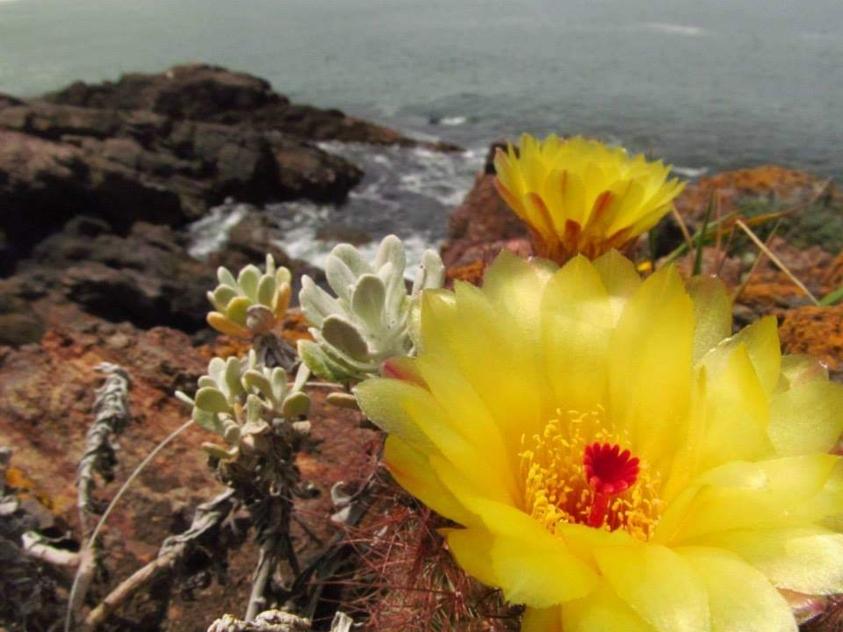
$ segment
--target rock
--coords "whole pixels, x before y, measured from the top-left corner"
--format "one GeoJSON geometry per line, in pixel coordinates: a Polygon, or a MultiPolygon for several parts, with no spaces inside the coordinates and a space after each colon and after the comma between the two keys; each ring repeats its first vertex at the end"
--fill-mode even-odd
{"type": "MultiPolygon", "coordinates": [[[[30,496],[41,499],[61,528],[79,539],[75,484],[76,468],[84,449],[84,436],[92,420],[93,391],[103,380],[93,367],[104,360],[125,367],[131,378],[130,403],[133,419],[120,437],[114,481],[97,487],[95,498],[108,501],[149,451],[187,419],[188,409],[172,395],[176,388],[191,392],[215,349],[193,347],[187,335],[165,327],[141,331],[128,324],[115,325],[90,317],[57,313],[41,343],[14,349],[0,348],[0,445],[15,446],[14,462],[30,496]]],[[[185,529],[196,505],[220,492],[200,445],[215,438],[195,425],[176,438],[130,487],[108,521],[102,541],[106,573],[98,575],[90,597],[97,600],[156,555],[164,538],[185,529]]],[[[176,631],[204,631],[212,620],[226,612],[241,612],[248,599],[250,579],[258,557],[256,548],[249,542],[226,559],[224,555],[201,555],[188,561],[189,583],[163,584],[142,592],[104,628],[114,630],[166,629],[176,631]],[[228,575],[225,583],[212,580],[224,572],[228,575]]],[[[340,479],[353,484],[367,476],[377,464],[373,456],[380,442],[377,432],[360,428],[356,413],[325,406],[322,393],[316,393],[312,414],[314,445],[301,456],[300,469],[320,494],[297,505],[297,516],[326,543],[336,533],[328,518],[332,511],[329,489],[340,479]]],[[[297,526],[294,533],[296,547],[305,562],[318,546],[297,526]]],[[[66,597],[71,578],[69,574],[57,574],[58,594],[66,597]]],[[[39,577],[34,571],[26,576],[33,579],[39,577]]],[[[10,623],[0,616],[0,626],[10,623]]]]}
{"type": "Polygon", "coordinates": [[[785,312],[779,329],[783,350],[788,353],[809,355],[821,361],[827,366],[832,377],[843,382],[843,304],[831,307],[803,306],[785,312]]]}
{"type": "MultiPolygon", "coordinates": [[[[829,253],[836,253],[843,249],[843,192],[831,182],[808,173],[772,165],[724,172],[690,183],[676,201],[676,207],[691,231],[695,231],[701,223],[710,200],[716,199],[721,218],[737,212],[746,220],[785,211],[786,215],[781,218],[777,234],[799,249],[817,245],[829,253]]],[[[769,220],[755,229],[764,232],[774,223],[769,220]]],[[[664,226],[675,226],[674,217],[667,217],[664,226]]],[[[674,243],[679,243],[681,236],[674,230],[674,243]]]]}
{"type": "Polygon", "coordinates": [[[82,307],[85,311],[114,322],[127,321],[144,328],[165,325],[192,332],[204,327],[204,317],[208,308],[205,291],[214,285],[213,268],[187,256],[184,240],[169,227],[137,222],[125,238],[107,231],[109,226],[100,220],[81,217],[72,220],[64,230],[47,238],[34,249],[32,259],[22,263],[20,277],[23,283],[41,294],[52,292],[82,307]]]}
{"type": "Polygon", "coordinates": [[[526,241],[528,229],[499,196],[494,185],[494,166],[492,160],[493,153],[499,145],[493,143],[483,171],[476,176],[474,185],[461,204],[452,214],[449,220],[448,237],[442,248],[441,253],[446,266],[464,266],[481,258],[488,259],[489,243],[519,239],[526,241]]]}
{"type": "MultiPolygon", "coordinates": [[[[118,81],[89,84],[79,82],[44,97],[51,102],[100,109],[149,110],[173,119],[189,119],[279,131],[313,141],[335,140],[376,144],[416,146],[429,144],[408,138],[393,130],[349,116],[338,110],[293,104],[284,96],[273,91],[268,81],[250,75],[204,64],[178,65],[162,73],[150,74],[133,73],[122,76],[118,81]]],[[[431,145],[437,149],[459,149],[444,143],[431,145]]]]}
{"type": "Polygon", "coordinates": [[[306,197],[322,202],[340,202],[363,175],[361,171],[343,159],[327,153],[310,144],[278,133],[225,125],[182,120],[174,122],[158,114],[146,111],[100,110],[40,102],[11,106],[0,111],[0,202],[4,209],[0,222],[8,243],[18,247],[5,258],[13,260],[39,239],[60,227],[69,217],[82,212],[105,218],[116,230],[125,231],[137,220],[178,226],[202,216],[209,207],[231,196],[246,202],[261,203],[306,197]]]}
{"type": "Polygon", "coordinates": [[[84,205],[83,185],[79,184],[87,178],[87,169],[81,152],[78,148],[19,133],[0,129],[0,227],[5,237],[5,246],[0,264],[0,272],[7,272],[13,265],[15,260],[27,252],[33,243],[55,226],[60,225],[72,214],[81,210],[84,205]]]}
{"type": "Polygon", "coordinates": [[[4,292],[5,282],[0,281],[0,345],[20,346],[24,344],[39,342],[45,330],[43,320],[32,309],[27,301],[11,292],[4,292]]]}

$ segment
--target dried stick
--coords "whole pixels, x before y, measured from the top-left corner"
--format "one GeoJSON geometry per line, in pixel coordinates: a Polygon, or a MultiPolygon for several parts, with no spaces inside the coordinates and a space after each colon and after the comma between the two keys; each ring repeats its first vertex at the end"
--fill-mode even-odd
{"type": "Polygon", "coordinates": [[[805,294],[815,305],[819,305],[819,301],[816,298],[810,291],[765,244],[757,236],[742,220],[738,219],[735,224],[741,228],[762,252],[798,287],[802,290],[805,294]]]}
{"type": "Polygon", "coordinates": [[[101,603],[91,611],[85,621],[85,625],[91,630],[103,622],[115,610],[139,590],[164,572],[168,572],[181,561],[193,546],[197,546],[201,538],[210,531],[220,526],[229,516],[235,507],[234,490],[228,489],[211,500],[199,505],[196,510],[190,528],[181,534],[165,539],[157,558],[147,564],[121,583],[105,597],[101,603]]]}
{"type": "Polygon", "coordinates": [[[116,365],[103,362],[96,369],[106,375],[105,383],[97,390],[93,409],[96,418],[86,434],[85,451],[78,465],[78,499],[77,504],[82,535],[84,539],[88,534],[88,516],[94,513],[92,493],[96,485],[94,475],[98,473],[107,480],[112,480],[115,461],[115,448],[114,437],[122,432],[131,419],[128,395],[130,380],[125,370],[116,365]]]}

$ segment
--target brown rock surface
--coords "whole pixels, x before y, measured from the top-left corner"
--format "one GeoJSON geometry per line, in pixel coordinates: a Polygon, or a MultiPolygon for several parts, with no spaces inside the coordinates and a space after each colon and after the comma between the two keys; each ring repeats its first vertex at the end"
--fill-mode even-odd
{"type": "MultiPolygon", "coordinates": [[[[320,141],[334,140],[375,144],[416,146],[425,144],[403,136],[394,130],[351,117],[336,109],[325,109],[290,103],[288,98],[273,91],[268,82],[252,75],[203,64],[176,66],[162,73],[151,74],[133,73],[124,75],[117,81],[90,85],[79,81],[46,97],[51,102],[102,109],[149,110],[173,119],[189,119],[275,130],[311,140],[320,141]]],[[[441,144],[437,148],[450,149],[456,148],[441,144]]]]}
{"type": "MultiPolygon", "coordinates": [[[[96,497],[107,501],[149,451],[187,419],[187,409],[172,396],[175,389],[192,391],[212,352],[209,347],[193,348],[186,334],[162,327],[142,332],[127,324],[113,326],[70,309],[53,312],[54,319],[40,345],[28,345],[16,350],[0,346],[0,446],[14,446],[15,483],[30,496],[38,498],[54,517],[58,530],[67,529],[78,538],[75,481],[77,463],[84,450],[84,437],[90,423],[94,390],[103,379],[93,368],[103,360],[124,366],[133,380],[130,393],[132,421],[120,437],[115,481],[97,489],[96,497]]],[[[195,426],[178,437],[134,482],[109,520],[103,540],[104,560],[109,576],[98,580],[89,595],[95,600],[155,556],[164,538],[185,529],[197,504],[212,497],[220,488],[207,464],[200,444],[214,437],[195,426]]],[[[192,560],[194,577],[185,585],[153,587],[140,593],[105,629],[136,630],[205,630],[213,619],[225,612],[243,614],[257,553],[251,544],[229,556],[227,580],[223,586],[212,577],[226,566],[226,560],[210,557],[192,560]]],[[[371,472],[372,456],[380,442],[377,433],[359,428],[359,415],[323,405],[323,395],[317,390],[313,413],[313,442],[300,461],[301,471],[321,492],[316,498],[299,503],[297,514],[323,540],[332,535],[330,487],[341,479],[353,484],[371,472]]],[[[299,529],[293,534],[304,559],[317,548],[314,542],[299,529]]],[[[71,579],[69,570],[58,583],[66,590],[71,579]]]]}
{"type": "Polygon", "coordinates": [[[805,306],[785,311],[779,329],[783,350],[788,353],[809,355],[821,361],[827,366],[832,377],[843,382],[843,304],[830,307],[805,306]]]}
{"type": "Polygon", "coordinates": [[[80,212],[105,218],[116,230],[125,231],[135,220],[177,225],[199,218],[210,205],[222,203],[228,195],[247,202],[280,201],[302,197],[322,201],[340,202],[363,175],[361,171],[343,159],[330,154],[305,141],[278,133],[214,123],[172,119],[146,110],[105,110],[38,102],[0,108],[0,225],[11,243],[19,244],[21,251],[80,212]]]}

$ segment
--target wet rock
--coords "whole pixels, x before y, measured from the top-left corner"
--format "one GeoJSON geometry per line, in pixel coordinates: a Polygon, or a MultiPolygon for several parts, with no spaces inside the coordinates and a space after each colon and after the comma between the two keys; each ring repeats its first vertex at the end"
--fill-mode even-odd
{"type": "Polygon", "coordinates": [[[275,133],[195,121],[174,121],[147,111],[101,110],[34,102],[0,109],[0,201],[4,208],[0,221],[9,241],[28,245],[62,225],[65,220],[80,212],[101,216],[118,230],[126,230],[135,221],[180,225],[202,216],[208,207],[232,196],[242,201],[260,203],[305,197],[324,202],[341,200],[363,175],[355,166],[310,144],[275,133]]]}
{"type": "Polygon", "coordinates": [[[138,222],[125,237],[108,232],[108,226],[100,220],[82,217],[71,221],[64,230],[44,240],[33,252],[33,258],[21,264],[21,276],[30,291],[52,292],[94,314],[113,322],[127,321],[144,328],[165,325],[191,332],[203,327],[207,303],[204,294],[206,288],[213,286],[213,269],[187,255],[183,238],[169,227],[138,222]]]}

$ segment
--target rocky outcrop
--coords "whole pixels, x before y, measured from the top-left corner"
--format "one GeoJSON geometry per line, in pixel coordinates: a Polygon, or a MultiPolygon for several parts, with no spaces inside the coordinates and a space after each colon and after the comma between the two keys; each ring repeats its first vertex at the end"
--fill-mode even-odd
{"type": "MultiPolygon", "coordinates": [[[[41,344],[12,349],[0,346],[0,446],[13,445],[12,472],[5,476],[11,490],[41,520],[27,520],[10,535],[18,542],[21,529],[50,527],[49,535],[78,535],[75,480],[77,464],[85,449],[85,433],[91,422],[94,390],[103,380],[95,368],[103,360],[124,367],[133,382],[129,393],[132,419],[120,437],[114,481],[98,485],[94,495],[98,503],[107,502],[149,451],[187,419],[188,409],[172,395],[175,389],[193,390],[211,355],[221,350],[194,346],[184,333],[164,327],[141,331],[127,323],[115,325],[65,310],[51,325],[41,344]]],[[[105,573],[99,574],[89,595],[94,603],[125,578],[156,556],[163,539],[187,529],[196,506],[221,490],[199,445],[216,437],[195,426],[183,433],[134,481],[109,520],[101,543],[105,573]]],[[[125,605],[106,630],[146,630],[201,631],[224,612],[241,613],[248,600],[251,578],[259,553],[249,541],[228,557],[216,550],[196,554],[183,570],[189,581],[160,583],[125,605]]],[[[374,463],[368,450],[378,444],[376,432],[360,428],[356,414],[325,405],[323,394],[315,393],[312,411],[313,443],[300,457],[299,468],[318,493],[316,497],[298,502],[295,513],[308,532],[295,528],[296,548],[306,560],[318,544],[307,532],[327,542],[334,534],[330,488],[341,479],[351,484],[370,473],[374,463]]],[[[64,604],[74,568],[32,570],[37,564],[2,546],[5,532],[0,528],[0,587],[15,578],[17,587],[50,580],[63,600],[57,603],[43,593],[3,593],[21,597],[14,607],[28,616],[14,621],[5,618],[7,603],[0,606],[0,620],[11,629],[48,630],[64,615],[64,604]],[[28,574],[18,577],[9,575],[20,567],[28,574]],[[39,606],[50,610],[42,616],[32,611],[39,606]],[[15,553],[11,561],[1,557],[15,553]]],[[[247,534],[247,524],[239,513],[229,526],[243,540],[247,534]]],[[[71,551],[78,542],[68,541],[71,551]]],[[[6,516],[3,526],[11,526],[6,516]]]]}
{"type": "Polygon", "coordinates": [[[0,282],[0,344],[18,345],[38,341],[45,330],[44,321],[58,305],[69,302],[87,313],[114,323],[126,321],[140,328],[167,326],[191,333],[206,329],[205,316],[209,308],[205,293],[215,285],[215,268],[221,265],[237,270],[250,263],[262,265],[267,253],[272,254],[278,264],[292,269],[295,286],[305,272],[319,280],[321,272],[290,258],[267,237],[270,227],[266,217],[253,208],[230,228],[224,244],[203,262],[188,255],[186,237],[168,226],[136,222],[126,235],[114,234],[103,219],[86,216],[75,217],[60,231],[45,239],[35,247],[30,258],[20,262],[15,275],[0,282]]]}
{"type": "Polygon", "coordinates": [[[501,144],[495,143],[490,148],[483,170],[477,174],[473,187],[449,218],[448,237],[441,250],[444,263],[453,270],[467,266],[466,270],[453,276],[457,278],[470,278],[477,262],[489,263],[503,247],[524,254],[529,254],[531,250],[527,237],[527,229],[499,196],[494,185],[495,176],[494,153],[501,144]]]}
{"type": "Polygon", "coordinates": [[[304,141],[283,134],[190,120],[173,120],[149,111],[104,110],[38,102],[0,108],[0,223],[8,244],[5,255],[8,262],[26,252],[30,246],[79,212],[104,218],[117,232],[124,232],[137,220],[178,226],[200,217],[211,206],[230,196],[249,202],[281,201],[303,197],[325,202],[340,202],[363,174],[357,167],[304,141]]]}
{"type": "MultiPolygon", "coordinates": [[[[158,113],[170,119],[189,119],[277,131],[315,141],[333,140],[374,144],[414,146],[428,144],[403,136],[396,131],[349,116],[336,109],[324,109],[292,103],[283,95],[274,92],[267,81],[251,75],[204,64],[179,65],[163,73],[149,74],[134,73],[125,75],[117,81],[97,84],[76,83],[45,97],[52,102],[98,109],[144,110],[158,113]]],[[[458,149],[446,144],[431,145],[440,149],[458,149]]]]}

